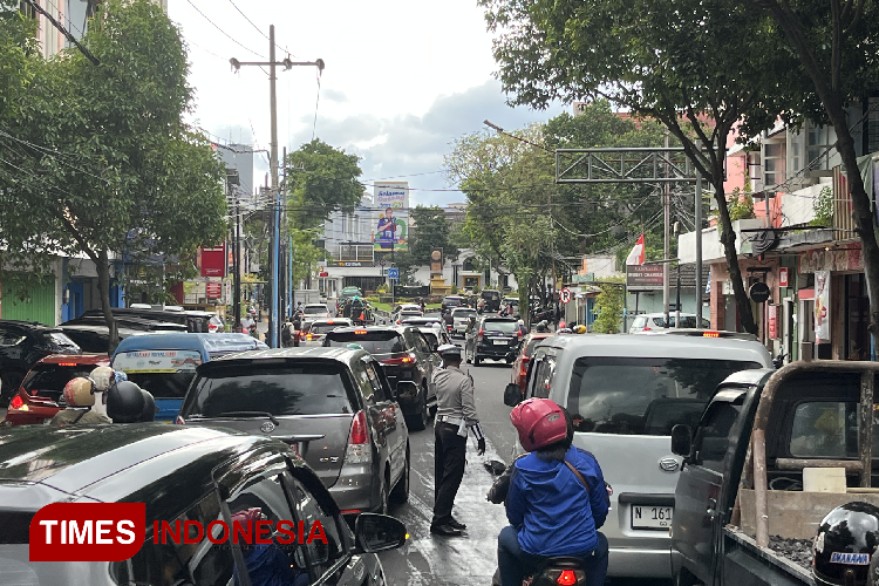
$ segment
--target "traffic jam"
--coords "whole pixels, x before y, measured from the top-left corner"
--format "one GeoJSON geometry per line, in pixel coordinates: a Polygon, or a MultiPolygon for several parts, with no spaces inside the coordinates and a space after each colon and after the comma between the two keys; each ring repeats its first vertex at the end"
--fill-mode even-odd
{"type": "MultiPolygon", "coordinates": [[[[354,325],[328,308],[299,320],[298,344],[274,350],[244,334],[169,332],[129,337],[110,355],[85,353],[59,330],[36,330],[38,358],[11,393],[0,437],[0,513],[4,528],[0,559],[4,583],[175,584],[179,583],[346,584],[360,575],[367,584],[444,583],[443,556],[467,551],[471,539],[486,573],[457,583],[534,584],[725,584],[735,575],[749,584],[848,583],[872,564],[872,532],[879,522],[870,487],[873,387],[877,367],[871,363],[820,361],[777,365],[762,344],[728,332],[685,328],[616,335],[581,334],[539,322],[530,332],[515,314],[488,304],[476,311],[452,298],[435,314],[404,303],[381,324],[354,325]],[[87,557],[74,563],[63,545],[88,543],[87,518],[73,509],[49,527],[64,528],[82,518],[81,531],[34,533],[52,503],[144,503],[131,525],[137,545],[119,562],[87,557]],[[433,565],[414,574],[405,562],[418,557],[433,565]],[[35,551],[36,541],[54,536],[57,549],[35,551]],[[474,498],[500,507],[472,507],[474,498]],[[320,327],[320,344],[306,333],[320,327]],[[515,438],[506,457],[504,441],[515,438]]],[[[140,319],[166,320],[169,310],[140,310],[140,319]]]]}

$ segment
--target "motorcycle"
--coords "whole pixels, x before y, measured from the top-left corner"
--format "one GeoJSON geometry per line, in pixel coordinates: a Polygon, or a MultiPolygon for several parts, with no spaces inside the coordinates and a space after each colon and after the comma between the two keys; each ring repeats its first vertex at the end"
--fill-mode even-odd
{"type": "MultiPolygon", "coordinates": [[[[524,578],[521,586],[586,586],[586,573],[580,559],[571,557],[553,557],[547,559],[544,564],[537,572],[524,578]]],[[[495,483],[486,499],[496,504],[501,504],[509,485],[509,476],[506,464],[498,460],[490,460],[483,463],[485,467],[495,479],[495,483]],[[502,477],[506,477],[506,484],[496,482],[502,477]]],[[[492,586],[501,586],[499,569],[496,570],[492,579],[492,586]]]]}

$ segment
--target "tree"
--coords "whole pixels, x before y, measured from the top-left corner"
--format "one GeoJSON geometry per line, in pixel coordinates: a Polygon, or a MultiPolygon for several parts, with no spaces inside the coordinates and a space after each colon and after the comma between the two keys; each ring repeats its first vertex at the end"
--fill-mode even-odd
{"type": "Polygon", "coordinates": [[[189,131],[181,118],[191,105],[191,91],[186,81],[186,55],[180,32],[157,5],[146,0],[110,0],[101,4],[81,41],[100,62],[97,67],[76,50],[63,50],[56,58],[35,62],[33,75],[26,80],[29,100],[8,124],[0,128],[9,143],[15,143],[17,177],[13,186],[0,192],[0,227],[7,249],[7,264],[30,272],[46,266],[58,254],[85,254],[95,264],[103,314],[110,330],[111,347],[116,341],[116,327],[110,308],[111,260],[129,247],[132,230],[141,236],[140,242],[152,252],[192,260],[199,246],[221,242],[225,233],[225,202],[222,187],[224,172],[206,139],[189,131]]]}
{"type": "Polygon", "coordinates": [[[599,286],[601,291],[596,298],[594,311],[598,314],[592,325],[592,332],[597,333],[615,334],[619,333],[622,321],[625,299],[624,277],[608,277],[599,286]]]}
{"type": "Polygon", "coordinates": [[[295,279],[303,279],[310,275],[321,255],[314,243],[317,231],[333,211],[352,211],[361,201],[363,194],[363,186],[358,180],[362,172],[359,166],[359,158],[315,139],[288,155],[286,163],[288,190],[287,206],[288,212],[288,223],[294,242],[293,258],[295,279]]]}
{"type": "Polygon", "coordinates": [[[857,233],[862,243],[865,274],[870,305],[869,329],[875,344],[879,346],[879,245],[876,234],[877,222],[857,161],[854,139],[846,108],[876,93],[879,77],[879,63],[876,58],[876,47],[879,42],[879,5],[861,0],[832,0],[828,2],[749,0],[746,4],[761,8],[770,16],[799,62],[799,68],[812,83],[814,94],[805,94],[801,108],[812,120],[820,124],[829,121],[837,135],[836,147],[844,165],[849,186],[857,233]],[[816,97],[822,108],[820,112],[811,107],[816,97]]]}
{"type": "Polygon", "coordinates": [[[497,34],[494,51],[504,89],[512,93],[514,103],[543,107],[556,98],[567,102],[601,96],[637,115],[661,122],[681,145],[696,168],[713,188],[723,234],[722,241],[741,322],[747,332],[757,331],[742,279],[724,187],[724,158],[729,139],[737,129],[744,138],[769,127],[786,106],[795,87],[778,81],[793,79],[783,64],[784,55],[774,54],[777,43],[753,10],[721,0],[538,0],[478,0],[485,9],[489,28],[497,34]]]}
{"type": "Polygon", "coordinates": [[[409,244],[411,254],[417,265],[428,265],[431,261],[430,254],[433,249],[438,248],[442,249],[445,257],[452,258],[457,257],[459,250],[450,239],[450,227],[442,208],[436,206],[428,207],[419,206],[410,211],[410,220],[414,228],[410,233],[409,244]]]}

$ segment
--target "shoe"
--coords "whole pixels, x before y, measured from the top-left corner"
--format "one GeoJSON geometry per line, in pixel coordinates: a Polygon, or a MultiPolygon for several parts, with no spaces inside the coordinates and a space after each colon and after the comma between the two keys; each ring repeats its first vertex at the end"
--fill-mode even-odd
{"type": "Polygon", "coordinates": [[[449,526],[460,531],[463,531],[467,529],[467,525],[463,523],[461,523],[453,518],[452,520],[447,523],[449,526]]]}
{"type": "Polygon", "coordinates": [[[444,524],[442,525],[432,525],[430,529],[431,534],[444,536],[449,537],[453,537],[462,536],[462,531],[456,528],[449,524],[444,524]]]}

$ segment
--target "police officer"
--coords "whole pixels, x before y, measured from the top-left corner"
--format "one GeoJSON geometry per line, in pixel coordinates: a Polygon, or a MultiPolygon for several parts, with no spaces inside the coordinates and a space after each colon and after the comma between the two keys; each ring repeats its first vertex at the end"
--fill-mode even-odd
{"type": "Polygon", "coordinates": [[[474,399],[474,388],[472,378],[461,370],[461,348],[453,344],[445,344],[436,349],[443,359],[443,368],[433,374],[437,398],[437,410],[435,428],[435,502],[433,518],[430,529],[431,533],[444,536],[460,536],[466,525],[457,521],[452,515],[454,500],[462,480],[465,466],[465,454],[468,434],[472,432],[477,439],[478,455],[483,455],[486,448],[485,438],[479,424],[474,399]]]}

